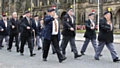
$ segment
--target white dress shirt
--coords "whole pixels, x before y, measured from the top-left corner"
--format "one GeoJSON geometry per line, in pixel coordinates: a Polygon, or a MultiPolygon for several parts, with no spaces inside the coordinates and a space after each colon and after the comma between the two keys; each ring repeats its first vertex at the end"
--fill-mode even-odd
{"type": "Polygon", "coordinates": [[[36,27],[38,27],[38,22],[35,20],[36,27]]]}
{"type": "Polygon", "coordinates": [[[5,27],[7,27],[7,21],[4,21],[5,27]]]}
{"type": "Polygon", "coordinates": [[[90,19],[92,26],[93,27],[95,27],[95,25],[94,21],[90,19]]]}
{"type": "Polygon", "coordinates": [[[58,33],[59,24],[57,19],[55,19],[57,26],[57,31],[55,31],[55,24],[53,20],[52,24],[52,35],[57,35],[58,33]]]}

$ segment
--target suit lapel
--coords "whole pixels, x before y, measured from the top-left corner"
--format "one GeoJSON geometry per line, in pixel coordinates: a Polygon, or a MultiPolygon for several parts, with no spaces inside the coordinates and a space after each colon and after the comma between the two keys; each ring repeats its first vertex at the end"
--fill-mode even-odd
{"type": "Polygon", "coordinates": [[[2,23],[5,28],[5,24],[3,20],[2,19],[2,23]]]}

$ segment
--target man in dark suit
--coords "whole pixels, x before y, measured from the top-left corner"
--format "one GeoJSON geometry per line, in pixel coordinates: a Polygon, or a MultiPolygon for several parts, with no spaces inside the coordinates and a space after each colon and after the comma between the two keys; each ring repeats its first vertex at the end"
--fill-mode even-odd
{"type": "MultiPolygon", "coordinates": [[[[8,39],[9,33],[10,23],[7,19],[7,16],[6,15],[2,15],[2,20],[0,20],[0,49],[3,49],[1,48],[5,46],[2,46],[3,39],[6,38],[7,41],[8,39]]],[[[6,43],[8,44],[8,40],[6,43]]],[[[7,46],[8,46],[8,45],[7,44],[7,46]]]]}
{"type": "Polygon", "coordinates": [[[85,52],[88,45],[90,41],[91,41],[94,48],[95,53],[96,51],[97,46],[96,39],[96,34],[95,29],[96,31],[96,25],[94,21],[94,13],[91,13],[87,16],[89,16],[89,19],[85,21],[85,23],[86,31],[84,35],[85,39],[84,43],[81,50],[81,54],[84,55],[84,51],[85,52]]]}
{"type": "Polygon", "coordinates": [[[55,14],[55,9],[51,8],[49,8],[50,16],[45,17],[44,22],[45,27],[44,28],[44,39],[43,52],[43,61],[47,61],[48,51],[49,51],[50,43],[52,42],[53,45],[56,51],[59,61],[60,62],[64,61],[66,58],[61,54],[59,46],[60,34],[60,29],[58,19],[57,21],[58,16],[56,15],[55,14]]]}
{"type": "Polygon", "coordinates": [[[35,15],[34,18],[34,25],[32,25],[35,31],[35,36],[36,42],[34,39],[34,41],[37,46],[39,51],[41,49],[40,42],[40,37],[41,27],[38,17],[39,19],[38,15],[35,15]]]}
{"type": "MultiPolygon", "coordinates": [[[[50,12],[49,9],[47,10],[46,14],[45,13],[44,19],[50,17],[50,12]]],[[[52,43],[50,44],[52,48],[52,51],[54,55],[56,52],[55,49],[52,43]]],[[[41,29],[42,31],[41,31],[42,36],[44,36],[44,28],[41,29]]],[[[44,37],[41,38],[44,39],[44,37]]],[[[43,23],[44,24],[44,23],[43,23]]],[[[42,24],[41,24],[42,25],[42,24]]],[[[45,25],[44,25],[45,26],[45,25]]],[[[43,41],[44,42],[44,41],[43,41]]]]}
{"type": "Polygon", "coordinates": [[[20,24],[18,19],[17,18],[17,13],[15,12],[13,12],[12,17],[10,20],[10,32],[9,45],[7,50],[9,50],[11,52],[12,45],[14,37],[15,37],[15,40],[16,52],[19,52],[19,48],[18,39],[19,29],[20,25],[18,24],[20,24]]]}
{"type": "Polygon", "coordinates": [[[97,60],[99,60],[99,56],[102,51],[104,47],[104,45],[106,45],[110,52],[113,60],[113,62],[117,62],[120,61],[120,59],[118,57],[113,45],[113,23],[111,21],[111,13],[109,11],[105,11],[107,12],[104,12],[104,16],[101,20],[100,18],[99,29],[98,41],[99,41],[95,56],[93,57],[97,60]]]}
{"type": "Polygon", "coordinates": [[[73,49],[74,54],[74,58],[82,57],[81,56],[80,54],[79,56],[75,43],[75,37],[76,33],[75,28],[75,16],[73,14],[74,12],[72,8],[69,8],[67,11],[67,13],[64,17],[62,21],[63,25],[63,29],[62,33],[63,37],[61,45],[62,52],[65,56],[66,52],[65,51],[68,43],[70,40],[72,51],[73,49]]]}
{"type": "Polygon", "coordinates": [[[28,42],[28,46],[30,51],[30,56],[32,57],[36,55],[36,54],[33,53],[33,41],[32,43],[33,39],[32,41],[33,37],[33,34],[34,30],[32,26],[34,22],[30,17],[30,13],[31,12],[27,11],[25,13],[26,18],[25,16],[21,21],[21,29],[22,27],[21,34],[21,40],[20,53],[21,55],[25,55],[22,53],[24,52],[24,48],[26,41],[28,42]]]}

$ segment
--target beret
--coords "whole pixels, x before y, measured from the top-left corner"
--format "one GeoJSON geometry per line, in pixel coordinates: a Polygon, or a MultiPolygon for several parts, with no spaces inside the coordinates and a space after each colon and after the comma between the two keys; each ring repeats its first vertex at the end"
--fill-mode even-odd
{"type": "Polygon", "coordinates": [[[105,15],[111,12],[108,11],[105,11],[104,14],[105,15]]]}
{"type": "Polygon", "coordinates": [[[68,7],[67,12],[71,10],[73,11],[73,9],[71,8],[69,8],[68,7]]]}
{"type": "Polygon", "coordinates": [[[46,11],[49,12],[55,11],[55,9],[54,8],[50,8],[46,11]]]}
{"type": "Polygon", "coordinates": [[[94,13],[91,13],[87,16],[91,16],[95,14],[94,13]]]}
{"type": "Polygon", "coordinates": [[[24,15],[25,14],[30,13],[30,11],[25,11],[24,15]]]}

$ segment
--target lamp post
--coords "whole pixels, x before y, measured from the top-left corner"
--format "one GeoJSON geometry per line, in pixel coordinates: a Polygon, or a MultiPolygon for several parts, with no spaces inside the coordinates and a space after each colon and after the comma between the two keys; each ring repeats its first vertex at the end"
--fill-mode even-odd
{"type": "Polygon", "coordinates": [[[103,0],[98,0],[98,33],[99,31],[99,20],[103,15],[103,0]]]}
{"type": "Polygon", "coordinates": [[[2,16],[4,13],[4,0],[2,0],[2,16]]]}
{"type": "Polygon", "coordinates": [[[98,1],[98,20],[97,18],[98,24],[98,33],[99,31],[99,21],[100,13],[99,8],[100,10],[99,0],[98,1]]]}
{"type": "Polygon", "coordinates": [[[33,8],[32,10],[33,4],[33,0],[31,0],[31,15],[32,13],[32,12],[33,8]]]}
{"type": "Polygon", "coordinates": [[[16,13],[16,6],[17,0],[14,0],[14,10],[16,13]]]}

